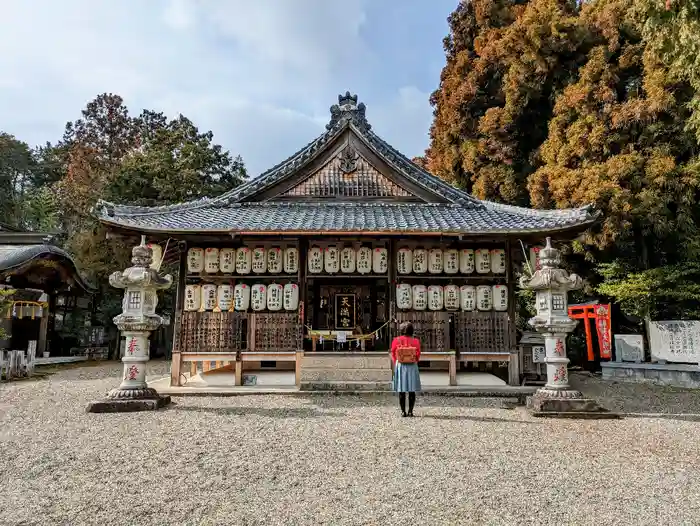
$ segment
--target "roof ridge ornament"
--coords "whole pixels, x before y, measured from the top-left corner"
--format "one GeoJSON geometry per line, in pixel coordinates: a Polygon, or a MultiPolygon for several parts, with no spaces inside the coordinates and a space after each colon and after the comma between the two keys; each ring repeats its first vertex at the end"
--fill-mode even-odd
{"type": "Polygon", "coordinates": [[[368,122],[365,115],[366,107],[364,103],[358,103],[358,96],[347,91],[347,93],[338,95],[338,104],[331,106],[330,110],[331,116],[331,120],[326,126],[326,130],[331,130],[348,122],[353,124],[363,130],[368,130],[372,128],[368,122]]]}

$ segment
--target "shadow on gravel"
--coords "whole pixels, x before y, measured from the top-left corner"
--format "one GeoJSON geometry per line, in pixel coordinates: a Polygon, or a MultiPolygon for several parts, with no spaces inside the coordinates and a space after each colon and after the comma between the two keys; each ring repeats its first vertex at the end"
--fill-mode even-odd
{"type": "MultiPolygon", "coordinates": [[[[337,408],[390,407],[398,407],[398,396],[394,394],[359,394],[317,395],[299,396],[298,399],[302,399],[311,404],[330,409],[337,408]]],[[[511,410],[516,406],[511,399],[494,399],[470,397],[432,395],[428,394],[424,395],[418,394],[416,407],[482,408],[511,410]]]]}
{"type": "Polygon", "coordinates": [[[696,422],[700,422],[700,414],[675,414],[667,413],[669,414],[649,413],[634,413],[630,414],[624,414],[623,418],[639,418],[660,419],[664,419],[685,421],[696,422]]]}
{"type": "Polygon", "coordinates": [[[341,413],[327,412],[322,411],[312,408],[266,408],[244,407],[213,407],[191,406],[183,406],[172,404],[166,410],[171,411],[206,412],[226,416],[260,416],[272,418],[307,418],[330,417],[345,417],[346,415],[341,413]]]}
{"type": "Polygon", "coordinates": [[[428,414],[422,415],[418,414],[418,418],[424,419],[445,420],[456,420],[454,421],[464,420],[488,423],[501,423],[512,424],[510,423],[533,425],[541,425],[542,421],[528,421],[508,419],[492,417],[484,417],[464,415],[432,415],[428,414]]]}

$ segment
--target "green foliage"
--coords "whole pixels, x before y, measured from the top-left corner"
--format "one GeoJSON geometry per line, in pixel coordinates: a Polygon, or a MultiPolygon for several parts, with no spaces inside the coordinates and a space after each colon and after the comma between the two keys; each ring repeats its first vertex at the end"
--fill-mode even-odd
{"type": "Polygon", "coordinates": [[[0,221],[17,227],[21,227],[21,214],[22,202],[36,164],[31,150],[27,144],[6,133],[0,132],[0,221]]]}
{"type": "Polygon", "coordinates": [[[597,289],[600,294],[611,298],[620,305],[623,311],[643,319],[698,319],[700,315],[700,264],[686,262],[682,264],[665,266],[642,271],[634,271],[624,264],[617,261],[612,263],[600,265],[598,271],[605,280],[597,289]]]}

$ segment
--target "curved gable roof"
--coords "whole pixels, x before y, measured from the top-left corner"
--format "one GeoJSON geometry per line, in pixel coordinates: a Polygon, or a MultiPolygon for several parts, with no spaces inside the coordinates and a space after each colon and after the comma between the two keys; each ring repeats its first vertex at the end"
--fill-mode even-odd
{"type": "Polygon", "coordinates": [[[572,209],[538,210],[506,205],[480,200],[421,168],[375,133],[365,116],[365,105],[357,102],[357,96],[347,93],[338,97],[338,104],[331,107],[331,118],[325,132],[285,160],[253,179],[217,197],[200,199],[184,203],[154,207],[119,205],[103,201],[98,202],[94,212],[103,223],[136,231],[151,232],[302,232],[306,231],[351,232],[371,231],[386,232],[449,232],[471,234],[542,232],[580,228],[595,221],[597,214],[591,206],[572,209]],[[444,203],[419,205],[404,203],[345,203],[341,202],[313,203],[295,202],[282,204],[268,201],[255,203],[255,196],[273,188],[296,174],[327,152],[333,143],[348,130],[399,176],[415,186],[440,197],[444,203]]]}

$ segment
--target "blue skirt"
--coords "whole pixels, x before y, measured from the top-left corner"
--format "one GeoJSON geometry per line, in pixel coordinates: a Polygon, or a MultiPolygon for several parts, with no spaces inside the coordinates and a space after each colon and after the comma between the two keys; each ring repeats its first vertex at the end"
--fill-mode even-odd
{"type": "Polygon", "coordinates": [[[419,369],[417,363],[409,364],[402,364],[397,362],[395,368],[393,379],[393,390],[396,392],[421,392],[421,387],[419,369]]]}

